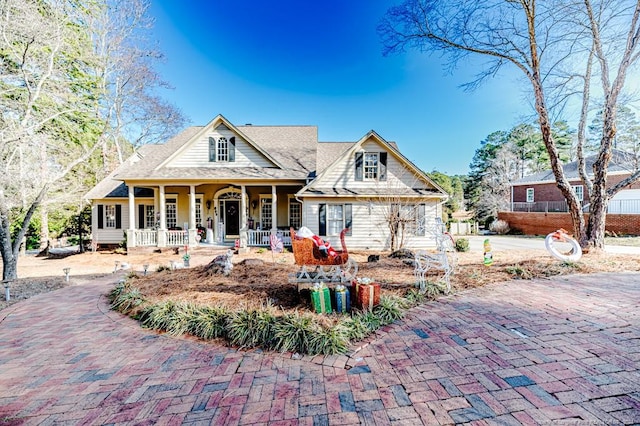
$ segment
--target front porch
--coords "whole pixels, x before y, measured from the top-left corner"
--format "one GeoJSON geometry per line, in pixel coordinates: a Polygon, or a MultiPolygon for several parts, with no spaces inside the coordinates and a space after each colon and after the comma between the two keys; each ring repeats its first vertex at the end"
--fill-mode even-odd
{"type": "MultiPolygon", "coordinates": [[[[213,232],[207,234],[211,235],[211,239],[203,239],[197,234],[197,230],[171,230],[135,229],[127,231],[127,247],[174,247],[206,245],[227,245],[232,246],[236,244],[236,240],[225,239],[223,234],[218,234],[223,238],[213,239],[213,232]]],[[[246,229],[246,247],[269,247],[272,230],[260,230],[246,229]]],[[[283,242],[286,247],[291,245],[290,231],[278,229],[274,232],[283,242]]],[[[238,237],[237,242],[243,239],[238,237]]]]}
{"type": "Polygon", "coordinates": [[[249,247],[269,247],[271,234],[278,235],[286,246],[290,244],[289,227],[299,228],[302,223],[302,203],[293,196],[300,188],[300,184],[280,185],[255,183],[247,185],[207,182],[202,184],[145,186],[133,184],[128,185],[128,202],[121,209],[126,219],[125,231],[127,248],[142,247],[193,247],[204,244],[235,246],[241,249],[249,247]],[[139,188],[147,188],[145,196],[138,196],[139,188]]]}

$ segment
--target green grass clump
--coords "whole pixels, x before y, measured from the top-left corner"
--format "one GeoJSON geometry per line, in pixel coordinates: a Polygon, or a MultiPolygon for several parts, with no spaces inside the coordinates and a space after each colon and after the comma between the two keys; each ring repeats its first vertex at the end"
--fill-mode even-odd
{"type": "Polygon", "coordinates": [[[143,326],[151,329],[165,331],[174,335],[179,335],[185,333],[189,326],[189,315],[192,309],[191,305],[184,303],[178,303],[171,301],[167,301],[161,303],[149,306],[141,312],[140,320],[143,326]]]}
{"type": "Polygon", "coordinates": [[[374,307],[373,312],[377,317],[379,319],[380,325],[388,325],[399,319],[403,318],[405,313],[405,306],[401,298],[397,296],[389,296],[383,295],[380,299],[380,304],[374,307]]]}
{"type": "Polygon", "coordinates": [[[219,306],[201,306],[193,310],[192,315],[189,319],[188,332],[193,335],[204,340],[209,340],[222,337],[226,337],[227,323],[231,313],[223,307],[219,306]]]}
{"type": "Polygon", "coordinates": [[[349,336],[348,330],[342,322],[339,322],[331,326],[318,327],[310,337],[309,340],[309,352],[313,354],[322,354],[327,355],[342,354],[347,351],[349,343],[348,334],[349,336]]]}
{"type": "Polygon", "coordinates": [[[266,308],[240,310],[232,312],[227,323],[227,327],[226,334],[231,344],[245,348],[250,348],[262,346],[268,349],[273,341],[274,327],[276,318],[271,307],[267,306],[266,308]]]}
{"type": "Polygon", "coordinates": [[[124,281],[117,284],[108,296],[111,302],[112,309],[127,315],[131,313],[145,302],[144,298],[139,289],[131,287],[129,283],[124,281]]]}
{"type": "Polygon", "coordinates": [[[273,348],[280,351],[286,352],[311,353],[309,344],[311,337],[317,330],[314,319],[310,314],[301,314],[297,311],[290,313],[286,313],[280,317],[274,328],[274,341],[273,348]]]}

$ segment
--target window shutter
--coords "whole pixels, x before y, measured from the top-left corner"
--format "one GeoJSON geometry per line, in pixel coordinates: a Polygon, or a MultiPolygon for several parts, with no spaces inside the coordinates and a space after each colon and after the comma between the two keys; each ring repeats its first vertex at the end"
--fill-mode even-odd
{"type": "Polygon", "coordinates": [[[363,179],[363,153],[358,151],[355,155],[355,180],[358,181],[362,181],[363,179]]]}
{"type": "Polygon", "coordinates": [[[118,204],[114,207],[116,207],[116,229],[121,229],[122,227],[122,206],[119,204],[118,204]]]}
{"type": "Polygon", "coordinates": [[[319,235],[323,236],[326,235],[326,204],[319,204],[319,235]]]}
{"type": "Polygon", "coordinates": [[[379,175],[379,180],[382,181],[386,181],[387,179],[387,153],[382,151],[379,155],[379,168],[380,166],[379,175]]]}
{"type": "Polygon", "coordinates": [[[345,226],[345,227],[349,229],[346,234],[347,236],[351,236],[352,234],[352,204],[345,204],[344,206],[345,226]]]}
{"type": "Polygon", "coordinates": [[[143,205],[139,205],[138,208],[138,228],[140,229],[144,229],[145,227],[145,206],[143,205]]]}
{"type": "Polygon", "coordinates": [[[229,156],[229,162],[235,162],[235,137],[231,137],[228,144],[229,156]]]}
{"type": "Polygon", "coordinates": [[[97,219],[98,225],[98,229],[103,229],[104,227],[104,207],[102,204],[98,204],[97,207],[97,213],[98,217],[97,219]]]}
{"type": "Polygon", "coordinates": [[[419,204],[418,206],[417,225],[418,235],[422,236],[426,235],[426,222],[425,224],[426,216],[426,209],[425,204],[419,204]]]}
{"type": "Polygon", "coordinates": [[[217,156],[217,144],[214,138],[213,137],[209,137],[209,161],[212,162],[216,162],[217,156]]]}

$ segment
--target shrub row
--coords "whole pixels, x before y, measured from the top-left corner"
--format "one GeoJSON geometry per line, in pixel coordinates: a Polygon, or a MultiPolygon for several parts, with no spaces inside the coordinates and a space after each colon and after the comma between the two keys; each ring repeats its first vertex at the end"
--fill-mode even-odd
{"type": "Polygon", "coordinates": [[[294,352],[313,355],[320,354],[328,355],[345,353],[351,342],[360,340],[372,333],[380,327],[390,324],[403,317],[407,309],[426,300],[430,296],[440,291],[441,287],[434,285],[432,291],[424,294],[412,289],[405,297],[390,295],[383,295],[380,300],[380,304],[370,311],[352,311],[351,315],[323,316],[308,312],[290,311],[282,311],[268,303],[260,308],[253,308],[234,310],[221,306],[198,305],[193,303],[168,301],[154,304],[147,303],[138,289],[131,286],[130,282],[121,282],[109,294],[112,309],[138,319],[144,327],[175,335],[190,334],[204,340],[223,338],[231,345],[243,348],[254,348],[259,347],[270,350],[294,352]]]}

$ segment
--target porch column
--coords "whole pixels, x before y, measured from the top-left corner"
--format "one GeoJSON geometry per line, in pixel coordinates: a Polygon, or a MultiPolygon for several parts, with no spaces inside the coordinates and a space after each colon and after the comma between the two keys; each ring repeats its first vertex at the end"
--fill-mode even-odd
{"type": "Polygon", "coordinates": [[[196,202],[195,185],[190,185],[189,202],[189,221],[188,242],[189,246],[195,245],[196,241],[195,239],[196,233],[196,202]]]}
{"type": "Polygon", "coordinates": [[[277,197],[276,186],[272,184],[272,223],[271,234],[276,234],[277,230],[277,197]]]}
{"type": "Polygon", "coordinates": [[[158,247],[166,247],[166,236],[167,238],[166,229],[166,204],[165,189],[164,185],[159,185],[159,211],[160,215],[159,222],[159,228],[157,238],[157,243],[158,247]]]}
{"type": "Polygon", "coordinates": [[[128,185],[128,197],[129,219],[129,224],[127,232],[127,247],[136,247],[135,234],[135,206],[134,185],[128,185]]]}
{"type": "Polygon", "coordinates": [[[247,204],[246,199],[247,198],[245,185],[241,185],[241,191],[240,214],[240,251],[244,252],[248,251],[248,237],[247,216],[246,212],[247,208],[247,204]]]}

